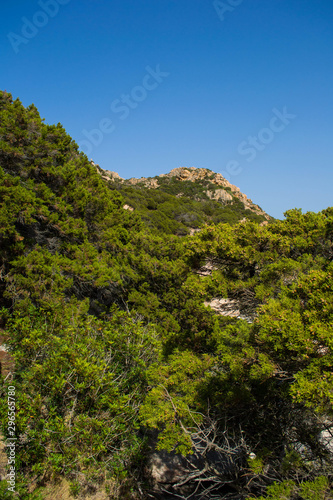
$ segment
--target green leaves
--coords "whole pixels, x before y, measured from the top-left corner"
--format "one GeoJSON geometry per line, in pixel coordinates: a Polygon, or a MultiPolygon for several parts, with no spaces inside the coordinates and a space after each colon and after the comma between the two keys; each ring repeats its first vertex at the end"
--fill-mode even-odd
{"type": "MultiPolygon", "coordinates": [[[[298,485],[292,480],[280,482],[267,487],[267,496],[254,497],[259,500],[291,500],[295,498],[299,498],[303,500],[329,500],[330,494],[329,482],[327,478],[321,476],[313,481],[305,481],[298,485]]],[[[252,496],[247,499],[253,498],[253,497],[252,496]]]]}
{"type": "Polygon", "coordinates": [[[311,270],[306,274],[301,274],[297,281],[293,282],[289,288],[283,286],[279,299],[272,299],[262,308],[255,327],[258,342],[262,344],[262,348],[274,361],[279,363],[295,378],[295,382],[291,387],[291,393],[295,401],[304,403],[308,406],[320,411],[332,411],[333,391],[331,368],[333,360],[332,355],[332,338],[333,312],[331,299],[333,288],[331,264],[325,270],[311,270]]]}
{"type": "MultiPolygon", "coordinates": [[[[162,176],[159,189],[117,182],[105,182],[60,124],[46,126],[33,105],[27,108],[8,94],[0,91],[0,277],[1,325],[7,347],[15,362],[15,384],[17,388],[17,429],[20,439],[17,451],[20,468],[29,480],[33,474],[44,479],[82,474],[95,485],[108,471],[122,479],[134,470],[135,482],[143,461],[140,434],[147,427],[159,430],[158,448],[187,454],[192,452],[191,433],[199,428],[204,435],[207,422],[214,419],[218,436],[231,434],[256,451],[257,458],[233,481],[241,495],[267,492],[267,498],[325,498],[325,484],[315,480],[325,456],[314,437],[320,429],[318,414],[331,415],[333,399],[333,301],[333,208],[317,214],[288,210],[285,220],[260,225],[261,217],[247,211],[239,200],[226,206],[208,198],[206,191],[213,189],[208,177],[198,184],[162,176]],[[290,460],[297,455],[295,442],[313,451],[317,465],[310,482],[305,463],[290,460]],[[207,305],[215,298],[220,305],[234,305],[233,317],[218,315],[207,305]],[[266,477],[281,483],[267,486],[266,477]],[[192,228],[201,230],[192,236],[187,235],[192,228]],[[135,211],[122,209],[127,202],[135,211]]],[[[7,409],[1,399],[2,416],[7,409]]],[[[2,380],[3,394],[7,384],[2,380]]]]}
{"type": "Polygon", "coordinates": [[[86,462],[100,473],[106,464],[115,460],[124,465],[131,457],[131,447],[136,448],[137,439],[134,432],[138,422],[137,412],[147,386],[146,371],[150,364],[156,360],[159,354],[159,343],[153,328],[141,326],[126,313],[114,311],[107,321],[97,320],[85,313],[87,304],[74,303],[63,305],[61,314],[31,308],[28,317],[18,313],[7,323],[8,344],[15,354],[17,376],[15,382],[17,393],[17,433],[26,437],[17,450],[26,469],[33,470],[36,464],[43,464],[43,474],[66,474],[83,466],[86,462]]]}
{"type": "Polygon", "coordinates": [[[200,407],[200,400],[198,400],[198,391],[201,384],[206,375],[206,371],[212,366],[213,360],[208,356],[198,357],[187,351],[171,355],[167,364],[152,366],[148,373],[149,381],[152,387],[140,410],[141,422],[148,427],[160,429],[158,448],[170,451],[174,449],[179,453],[186,454],[191,453],[191,446],[190,431],[202,422],[203,415],[197,411],[200,407]]]}

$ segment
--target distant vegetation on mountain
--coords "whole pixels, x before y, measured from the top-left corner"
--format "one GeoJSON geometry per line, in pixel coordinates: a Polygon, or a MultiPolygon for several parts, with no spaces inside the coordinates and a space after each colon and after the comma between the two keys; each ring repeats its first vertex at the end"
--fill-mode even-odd
{"type": "Polygon", "coordinates": [[[6,92],[0,92],[0,333],[4,343],[0,347],[14,365],[10,374],[2,365],[0,408],[3,440],[9,437],[7,390],[15,385],[16,493],[11,492],[1,469],[0,498],[31,500],[73,498],[146,499],[150,498],[312,500],[332,498],[333,465],[333,300],[333,207],[317,213],[288,210],[283,221],[274,220],[220,175],[205,169],[180,168],[160,177],[124,180],[91,163],[60,125],[46,125],[33,104],[26,108],[6,92]],[[66,497],[59,493],[64,483],[69,489],[66,497]]]}
{"type": "Polygon", "coordinates": [[[220,174],[216,174],[208,169],[184,168],[173,169],[170,173],[150,178],[146,178],[123,180],[117,173],[104,171],[98,166],[96,166],[103,178],[111,182],[110,187],[116,190],[122,194],[127,206],[136,210],[136,212],[150,229],[165,233],[174,234],[181,236],[192,233],[207,224],[227,223],[234,224],[245,218],[252,221],[261,222],[271,218],[249,199],[235,186],[231,184],[220,174]]]}

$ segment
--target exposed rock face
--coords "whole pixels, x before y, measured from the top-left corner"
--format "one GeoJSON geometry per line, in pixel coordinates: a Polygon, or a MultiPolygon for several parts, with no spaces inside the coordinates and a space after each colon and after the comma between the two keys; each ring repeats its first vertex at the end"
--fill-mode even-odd
{"type": "Polygon", "coordinates": [[[207,190],[206,193],[209,198],[212,199],[219,201],[232,201],[233,197],[232,195],[225,190],[221,189],[218,189],[214,191],[207,190]]]}
{"type": "Polygon", "coordinates": [[[111,171],[103,171],[103,173],[102,177],[108,180],[123,180],[123,178],[119,176],[119,174],[115,172],[111,171]]]}
{"type": "Polygon", "coordinates": [[[218,269],[218,267],[214,265],[213,261],[207,260],[203,266],[198,270],[195,273],[201,276],[208,276],[212,275],[212,272],[218,269]]]}
{"type": "MultiPolygon", "coordinates": [[[[232,184],[219,173],[215,173],[207,169],[191,167],[187,168],[180,167],[172,170],[167,174],[163,174],[159,177],[175,177],[179,180],[184,181],[198,182],[209,179],[211,183],[225,188],[229,188],[232,194],[231,196],[230,194],[224,190],[219,190],[219,192],[223,191],[232,198],[235,197],[241,201],[247,209],[251,210],[261,215],[268,215],[261,210],[259,206],[254,204],[246,195],[242,193],[238,187],[232,184]]],[[[226,201],[228,198],[224,198],[226,201]]]]}
{"type": "Polygon", "coordinates": [[[235,198],[243,203],[245,208],[265,217],[267,219],[271,219],[260,207],[252,202],[246,195],[242,193],[238,187],[232,184],[219,173],[215,173],[207,169],[191,167],[187,168],[181,167],[173,169],[169,173],[160,175],[153,178],[131,178],[127,180],[123,179],[115,172],[111,172],[103,170],[97,165],[91,162],[97,169],[102,178],[109,181],[118,181],[132,185],[140,184],[149,189],[158,189],[160,186],[159,179],[169,179],[174,178],[179,181],[187,181],[205,184],[208,188],[205,192],[209,198],[222,203],[232,202],[235,198]],[[220,186],[221,188],[216,189],[215,186],[220,186]]]}
{"type": "Polygon", "coordinates": [[[216,495],[224,492],[237,476],[244,465],[247,452],[243,442],[234,443],[225,436],[223,442],[221,438],[216,443],[214,438],[210,440],[209,428],[205,433],[192,434],[193,453],[185,457],[175,453],[162,450],[155,451],[151,454],[148,469],[152,482],[151,498],[155,498],[159,500],[165,500],[173,498],[190,498],[194,500],[220,498],[216,495]]]}
{"type": "Polygon", "coordinates": [[[151,476],[156,486],[162,484],[172,484],[176,483],[181,480],[185,472],[185,461],[183,457],[174,453],[169,453],[163,450],[152,454],[150,460],[150,468],[151,476]]]}
{"type": "Polygon", "coordinates": [[[131,211],[131,212],[134,211],[134,208],[126,204],[123,206],[123,209],[131,211]]]}
{"type": "Polygon", "coordinates": [[[210,302],[206,302],[203,304],[207,307],[210,306],[214,311],[223,316],[226,316],[240,318],[240,306],[237,300],[226,298],[215,298],[210,302]]]}
{"type": "Polygon", "coordinates": [[[127,182],[130,184],[135,185],[139,183],[150,189],[155,189],[159,187],[159,185],[157,179],[150,179],[142,177],[138,179],[134,178],[131,178],[126,181],[127,182]]]}
{"type": "Polygon", "coordinates": [[[234,299],[228,298],[215,298],[208,302],[204,302],[205,307],[210,307],[213,311],[222,316],[226,316],[244,320],[250,323],[252,323],[256,315],[254,309],[244,306],[241,300],[234,299]]]}
{"type": "Polygon", "coordinates": [[[5,338],[1,335],[0,336],[0,371],[1,375],[5,378],[10,372],[14,370],[14,363],[13,359],[9,353],[8,354],[7,348],[4,342],[5,342],[5,338]]]}
{"type": "Polygon", "coordinates": [[[328,452],[333,455],[333,426],[328,426],[325,430],[321,431],[318,437],[319,442],[323,445],[328,452]]]}
{"type": "Polygon", "coordinates": [[[121,181],[124,180],[117,172],[105,170],[101,168],[98,164],[95,164],[93,160],[90,160],[91,165],[97,169],[97,171],[101,176],[103,178],[106,180],[112,180],[110,181],[119,180],[121,181]]]}

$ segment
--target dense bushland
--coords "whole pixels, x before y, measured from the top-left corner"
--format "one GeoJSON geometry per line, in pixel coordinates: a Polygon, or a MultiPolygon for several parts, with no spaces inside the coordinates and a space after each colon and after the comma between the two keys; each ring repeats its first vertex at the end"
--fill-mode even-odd
{"type": "MultiPolygon", "coordinates": [[[[19,499],[43,498],[43,485],[64,476],[71,481],[73,493],[80,495],[88,486],[118,487],[120,498],[144,498],[151,484],[145,466],[149,452],[149,429],[159,429],[157,448],[186,454],[196,453],[200,441],[222,453],[226,444],[238,454],[229,476],[209,468],[188,480],[203,498],[329,499],[332,480],[332,455],[319,436],[323,430],[332,428],[333,390],[333,298],[333,209],[305,214],[296,209],[286,212],[285,220],[263,225],[240,206],[222,206],[210,200],[195,200],[202,187],[183,185],[186,196],[179,198],[172,181],[157,191],[105,182],[61,125],[45,125],[34,105],[25,108],[7,92],[0,92],[0,297],[2,333],[16,365],[12,380],[1,380],[2,431],[7,436],[7,386],[14,383],[17,391],[16,433],[19,499]],[[247,312],[248,319],[218,315],[207,305],[213,298],[230,298],[247,312]],[[186,236],[189,227],[202,227],[194,236],[186,236]],[[134,213],[123,209],[125,201],[135,208],[134,213]],[[209,262],[212,273],[200,272],[209,262]],[[237,224],[240,215],[252,218],[237,224]]],[[[12,498],[2,483],[1,498],[12,498]]]]}
{"type": "Polygon", "coordinates": [[[211,182],[208,177],[200,182],[180,181],[174,178],[157,177],[159,189],[149,189],[142,182],[135,185],[131,185],[116,180],[109,186],[122,194],[126,203],[133,207],[146,226],[154,233],[174,234],[180,236],[190,234],[190,229],[198,229],[208,224],[228,223],[232,225],[244,218],[258,222],[264,221],[265,217],[245,208],[243,203],[239,199],[235,198],[231,201],[222,202],[211,199],[207,196],[207,189],[213,191],[221,187],[211,182]]]}

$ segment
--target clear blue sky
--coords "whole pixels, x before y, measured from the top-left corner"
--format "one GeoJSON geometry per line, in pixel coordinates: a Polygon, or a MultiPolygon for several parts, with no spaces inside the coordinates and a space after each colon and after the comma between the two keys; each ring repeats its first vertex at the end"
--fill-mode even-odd
{"type": "Polygon", "coordinates": [[[282,219],[284,210],[295,207],[316,212],[333,205],[333,148],[332,133],[333,111],[333,0],[224,0],[216,8],[212,0],[27,0],[2,3],[0,32],[1,48],[0,86],[21,99],[24,105],[35,104],[47,123],[61,123],[87,154],[104,169],[117,171],[123,178],[158,175],[180,166],[204,167],[223,174],[271,215],[282,219]]]}

